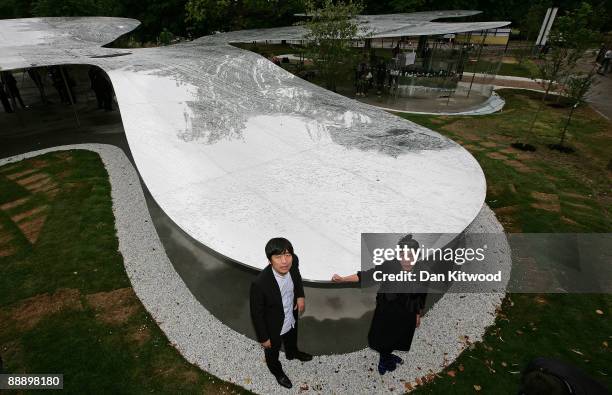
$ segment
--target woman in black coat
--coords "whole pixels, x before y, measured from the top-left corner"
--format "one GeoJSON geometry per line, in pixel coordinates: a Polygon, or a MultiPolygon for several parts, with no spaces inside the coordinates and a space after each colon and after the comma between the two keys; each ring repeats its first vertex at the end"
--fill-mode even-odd
{"type": "MultiPolygon", "coordinates": [[[[388,371],[394,371],[397,364],[402,364],[403,360],[398,356],[391,353],[396,350],[409,352],[415,330],[420,324],[420,320],[426,297],[419,284],[407,281],[393,282],[377,282],[381,284],[376,297],[376,306],[368,335],[368,345],[380,354],[378,370],[381,375],[388,371]]],[[[364,286],[376,284],[373,277],[375,271],[380,271],[384,274],[399,274],[403,271],[407,272],[416,271],[411,258],[401,260],[393,259],[366,271],[360,271],[355,274],[343,277],[335,273],[331,281],[338,282],[358,282],[364,286]]],[[[419,247],[418,243],[409,235],[401,239],[397,244],[401,247],[405,246],[416,251],[419,247]]]]}

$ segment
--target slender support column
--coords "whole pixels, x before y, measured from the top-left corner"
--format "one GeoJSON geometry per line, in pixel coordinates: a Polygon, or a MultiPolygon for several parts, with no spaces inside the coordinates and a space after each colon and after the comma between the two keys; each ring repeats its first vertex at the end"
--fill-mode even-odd
{"type": "Polygon", "coordinates": [[[73,95],[72,97],[72,92],[68,84],[64,71],[63,66],[59,66],[61,75],[70,101],[71,107],[73,111],[77,125],[77,129],[81,127],[77,112],[75,107],[74,100],[73,95]]]}

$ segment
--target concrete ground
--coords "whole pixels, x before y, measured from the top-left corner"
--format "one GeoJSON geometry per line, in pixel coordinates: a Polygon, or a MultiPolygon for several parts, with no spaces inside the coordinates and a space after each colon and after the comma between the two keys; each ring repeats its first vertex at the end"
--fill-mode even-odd
{"type": "Polygon", "coordinates": [[[592,107],[608,120],[612,120],[612,72],[604,75],[597,75],[593,86],[588,96],[588,100],[592,107]]]}

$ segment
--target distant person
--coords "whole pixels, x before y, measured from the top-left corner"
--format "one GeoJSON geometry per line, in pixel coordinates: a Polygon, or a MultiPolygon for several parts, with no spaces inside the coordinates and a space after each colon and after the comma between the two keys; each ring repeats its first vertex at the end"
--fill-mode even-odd
{"type": "Polygon", "coordinates": [[[55,88],[59,95],[61,103],[70,103],[70,99],[67,92],[66,88],[66,84],[64,83],[64,79],[60,70],[59,66],[54,66],[50,68],[50,73],[53,87],[55,88]]]}
{"type": "Polygon", "coordinates": [[[41,100],[44,104],[48,104],[49,102],[47,98],[43,81],[37,68],[29,68],[28,70],[27,68],[27,73],[38,89],[40,94],[41,100]]]}
{"type": "Polygon", "coordinates": [[[113,109],[112,103],[113,93],[112,85],[105,74],[100,68],[93,66],[92,65],[88,71],[92,89],[94,91],[97,101],[98,108],[107,111],[112,111],[113,109]]]}
{"type": "Polygon", "coordinates": [[[382,92],[384,88],[385,80],[387,71],[386,69],[386,65],[384,59],[381,59],[378,64],[376,68],[376,85],[377,93],[379,96],[382,92]]]}
{"type": "Polygon", "coordinates": [[[365,58],[358,64],[355,75],[356,81],[355,79],[356,91],[356,96],[365,96],[366,90],[366,82],[367,84],[366,78],[368,71],[368,66],[367,62],[365,58]]]}
{"type": "Polygon", "coordinates": [[[70,104],[78,102],[73,89],[76,84],[70,75],[67,69],[60,66],[53,66],[51,69],[52,83],[55,88],[60,96],[60,102],[70,104]]]}
{"type": "Polygon", "coordinates": [[[518,395],[610,395],[611,393],[601,384],[591,378],[581,370],[570,364],[551,358],[538,357],[530,362],[522,374],[518,395]]]}
{"type": "Polygon", "coordinates": [[[5,112],[7,113],[11,113],[15,112],[13,110],[7,94],[5,91],[4,84],[0,82],[0,100],[2,103],[5,112]]]}
{"type": "Polygon", "coordinates": [[[609,67],[610,69],[610,64],[612,60],[612,49],[608,49],[605,53],[602,63],[598,71],[601,75],[602,74],[608,73],[609,67]]]}
{"type": "Polygon", "coordinates": [[[98,87],[96,80],[99,74],[99,68],[95,66],[90,66],[88,70],[88,76],[90,80],[90,86],[96,96],[97,104],[98,109],[102,109],[104,108],[102,91],[98,87]]]}
{"type": "Polygon", "coordinates": [[[76,83],[69,72],[69,68],[60,66],[63,72],[65,80],[68,86],[69,100],[73,101],[72,102],[72,103],[76,103],[77,102],[77,98],[75,94],[74,88],[76,85],[76,83]]]}
{"type": "Polygon", "coordinates": [[[365,97],[366,95],[367,97],[368,91],[372,85],[373,77],[372,71],[368,70],[364,77],[365,81],[364,86],[365,84],[364,93],[363,91],[365,97]]]}
{"type": "Polygon", "coordinates": [[[312,356],[299,350],[297,345],[298,329],[298,314],[304,313],[305,305],[305,298],[301,276],[299,270],[298,258],[294,253],[292,244],[286,238],[273,238],[265,245],[265,251],[269,264],[266,268],[262,270],[252,283],[250,291],[250,312],[257,339],[264,349],[265,359],[267,366],[280,385],[286,388],[292,388],[292,383],[283,370],[279,358],[280,344],[284,345],[285,355],[287,360],[297,359],[304,362],[312,360],[312,356]]]}
{"type": "Polygon", "coordinates": [[[596,62],[601,65],[605,56],[606,48],[604,44],[601,44],[600,48],[596,57],[596,62]]]}
{"type": "MultiPolygon", "coordinates": [[[[392,353],[396,350],[405,351],[410,350],[415,330],[420,324],[421,317],[427,295],[415,288],[411,288],[413,284],[406,282],[399,282],[395,285],[384,281],[380,286],[376,298],[376,306],[368,335],[368,346],[379,353],[378,373],[382,375],[395,370],[397,365],[403,363],[402,358],[392,353]]],[[[414,256],[411,253],[409,257],[404,257],[400,260],[395,259],[385,262],[366,271],[359,271],[355,274],[344,276],[333,274],[332,282],[358,282],[364,285],[374,284],[373,277],[375,271],[380,270],[384,273],[397,274],[402,271],[411,272],[415,267],[414,256]]],[[[420,244],[408,234],[398,241],[397,245],[401,248],[405,246],[409,249],[417,250],[420,244]]]]}
{"type": "Polygon", "coordinates": [[[24,103],[21,97],[20,92],[18,88],[16,80],[10,71],[3,71],[2,74],[2,79],[3,83],[7,90],[7,92],[14,101],[18,101],[20,105],[24,110],[28,107],[24,103]]]}
{"type": "Polygon", "coordinates": [[[398,42],[396,46],[393,48],[392,53],[392,57],[397,59],[401,51],[400,47],[400,43],[398,42]]]}
{"type": "Polygon", "coordinates": [[[281,65],[281,60],[276,56],[272,56],[271,61],[276,65],[280,67],[281,65]]]}

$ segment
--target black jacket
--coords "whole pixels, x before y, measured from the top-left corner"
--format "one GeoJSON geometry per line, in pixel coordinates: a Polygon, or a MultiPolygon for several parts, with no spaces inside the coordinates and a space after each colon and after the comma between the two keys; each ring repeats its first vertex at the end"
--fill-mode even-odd
{"type": "MultiPolygon", "coordinates": [[[[252,282],[250,290],[250,308],[251,316],[258,342],[263,342],[270,339],[273,344],[280,344],[280,334],[284,320],[284,313],[280,289],[272,271],[272,266],[269,264],[252,282]]],[[[299,260],[294,254],[292,266],[289,272],[293,281],[294,289],[294,298],[293,302],[294,306],[298,297],[304,297],[304,293],[301,276],[299,270],[299,260]]],[[[297,326],[297,310],[293,310],[297,326]]]]}

